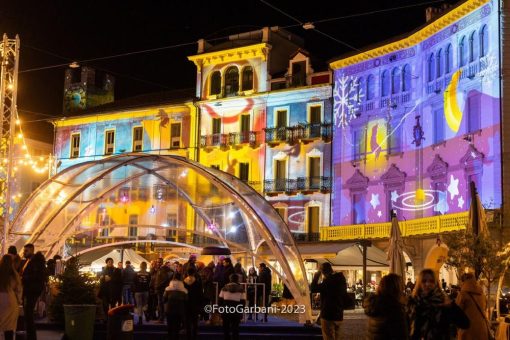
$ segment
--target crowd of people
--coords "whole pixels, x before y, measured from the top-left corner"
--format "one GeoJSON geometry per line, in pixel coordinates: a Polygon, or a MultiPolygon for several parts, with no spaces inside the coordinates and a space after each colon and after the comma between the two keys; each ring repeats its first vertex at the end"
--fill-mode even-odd
{"type": "Polygon", "coordinates": [[[14,338],[20,312],[19,306],[22,305],[25,325],[26,339],[31,340],[37,339],[36,330],[34,320],[34,310],[38,301],[41,301],[41,297],[47,286],[47,280],[49,275],[54,275],[55,267],[55,262],[61,258],[58,256],[46,262],[44,255],[40,252],[35,252],[34,244],[26,244],[23,248],[23,258],[18,255],[16,247],[12,246],[8,248],[8,253],[3,256],[0,261],[0,331],[2,331],[5,340],[10,340],[14,338]]]}
{"type": "MultiPolygon", "coordinates": [[[[196,255],[191,255],[186,263],[165,261],[161,258],[151,262],[149,269],[146,262],[141,262],[140,271],[136,272],[127,260],[124,269],[119,262],[115,268],[113,258],[108,258],[100,276],[99,296],[106,316],[109,309],[124,304],[134,304],[138,325],[152,320],[158,323],[167,323],[169,339],[176,339],[181,329],[184,328],[188,339],[196,339],[199,319],[210,323],[212,315],[206,312],[204,306],[218,303],[227,306],[239,305],[260,306],[268,306],[271,289],[271,270],[262,262],[257,270],[252,267],[246,272],[239,261],[234,265],[229,257],[220,257],[216,264],[212,261],[206,265],[197,261],[196,255]],[[255,284],[259,284],[257,294],[255,284]]],[[[226,339],[238,338],[240,321],[243,315],[236,313],[226,313],[221,315],[226,339]]],[[[267,322],[267,313],[260,320],[267,322]]],[[[252,319],[254,315],[248,315],[248,319],[252,319]]]]}

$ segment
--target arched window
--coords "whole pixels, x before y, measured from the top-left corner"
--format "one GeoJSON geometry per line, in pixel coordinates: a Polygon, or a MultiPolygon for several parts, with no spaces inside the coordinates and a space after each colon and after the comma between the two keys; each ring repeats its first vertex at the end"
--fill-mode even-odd
{"type": "Polygon", "coordinates": [[[477,32],[473,31],[470,36],[469,41],[469,62],[473,62],[476,58],[477,48],[476,43],[477,45],[476,33],[477,32]]]}
{"type": "Polygon", "coordinates": [[[227,69],[225,73],[224,92],[225,96],[235,96],[239,90],[239,72],[236,66],[232,66],[227,69]]]}
{"type": "Polygon", "coordinates": [[[403,67],[402,76],[403,83],[402,86],[402,91],[406,92],[411,90],[411,69],[409,65],[407,64],[403,67]]]}
{"type": "Polygon", "coordinates": [[[480,58],[484,57],[487,55],[489,47],[488,44],[488,29],[487,25],[484,25],[481,30],[480,33],[480,58]]]}
{"type": "Polygon", "coordinates": [[[363,93],[365,86],[364,78],[361,77],[357,79],[356,88],[357,93],[356,94],[356,98],[358,103],[360,103],[362,101],[362,97],[363,97],[366,95],[363,93]]]}
{"type": "Polygon", "coordinates": [[[392,94],[396,94],[400,92],[400,71],[397,67],[392,70],[392,75],[391,88],[392,94]]]}
{"type": "Polygon", "coordinates": [[[429,55],[429,56],[427,64],[428,74],[428,80],[429,82],[434,80],[435,76],[435,62],[434,55],[433,53],[429,55]]]}
{"type": "Polygon", "coordinates": [[[388,72],[387,70],[384,70],[381,76],[381,96],[383,96],[384,97],[389,95],[390,85],[390,81],[389,77],[388,72]]]}
{"type": "Polygon", "coordinates": [[[374,77],[373,75],[369,75],[367,78],[366,85],[366,97],[367,101],[369,100],[373,100],[374,98],[374,77]]]}
{"type": "Polygon", "coordinates": [[[442,76],[443,72],[443,62],[442,53],[442,49],[440,49],[436,55],[436,78],[438,78],[442,76]]]}
{"type": "Polygon", "coordinates": [[[221,75],[220,71],[215,71],[211,74],[210,79],[210,95],[215,95],[220,94],[221,90],[221,75]]]}
{"type": "Polygon", "coordinates": [[[460,41],[459,46],[459,66],[461,67],[466,65],[468,58],[467,60],[468,55],[467,50],[467,45],[465,36],[463,36],[460,41]]]}
{"type": "Polygon", "coordinates": [[[447,74],[451,72],[453,68],[453,49],[451,44],[449,44],[446,49],[445,54],[445,73],[447,74]]]}
{"type": "Polygon", "coordinates": [[[253,88],[253,68],[250,66],[248,66],[244,68],[242,72],[242,91],[246,91],[254,89],[253,88]]]}
{"type": "Polygon", "coordinates": [[[356,93],[354,83],[352,80],[348,82],[346,90],[347,97],[348,103],[349,105],[353,105],[355,101],[355,97],[356,93]]]}

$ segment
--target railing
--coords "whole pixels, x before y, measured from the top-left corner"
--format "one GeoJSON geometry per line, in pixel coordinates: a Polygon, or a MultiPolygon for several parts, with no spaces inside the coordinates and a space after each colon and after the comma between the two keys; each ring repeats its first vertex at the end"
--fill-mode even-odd
{"type": "MultiPolygon", "coordinates": [[[[461,213],[442,215],[406,221],[399,221],[400,230],[403,237],[444,233],[466,229],[468,222],[468,212],[461,213]]],[[[364,224],[327,227],[320,227],[320,241],[352,240],[361,239],[367,239],[390,238],[391,221],[386,223],[364,224]]]]}
{"type": "Polygon", "coordinates": [[[205,135],[201,136],[200,145],[202,147],[224,146],[227,146],[229,141],[229,135],[227,134],[214,134],[210,135],[205,135]]]}
{"type": "Polygon", "coordinates": [[[311,233],[313,232],[305,233],[291,232],[291,233],[293,237],[296,242],[315,242],[320,241],[320,233],[311,233]]]}
{"type": "Polygon", "coordinates": [[[236,145],[249,144],[253,146],[260,144],[260,140],[259,138],[260,132],[258,131],[247,131],[245,132],[230,133],[229,136],[229,140],[228,138],[229,145],[236,146],[236,145]]]}
{"type": "Polygon", "coordinates": [[[301,177],[297,178],[297,190],[304,191],[327,191],[331,190],[331,177],[319,176],[313,177],[301,177]]]}
{"type": "Polygon", "coordinates": [[[287,87],[297,87],[306,86],[307,84],[307,75],[305,74],[298,74],[294,75],[288,75],[284,78],[286,78],[287,87]]]}
{"type": "Polygon", "coordinates": [[[293,143],[302,140],[310,140],[322,138],[323,139],[330,139],[332,136],[332,124],[328,122],[323,123],[307,124],[300,124],[289,127],[279,127],[265,128],[265,139],[266,143],[278,143],[282,142],[293,143]]]}
{"type": "Polygon", "coordinates": [[[267,193],[295,193],[298,191],[297,180],[295,179],[273,179],[271,180],[265,180],[264,183],[264,192],[267,193]]]}

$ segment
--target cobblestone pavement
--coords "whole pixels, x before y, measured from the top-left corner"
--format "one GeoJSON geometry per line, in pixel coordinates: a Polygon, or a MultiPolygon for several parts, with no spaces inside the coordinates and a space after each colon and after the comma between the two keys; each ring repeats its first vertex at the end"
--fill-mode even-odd
{"type": "Polygon", "coordinates": [[[366,339],[367,327],[367,318],[364,313],[363,309],[359,308],[354,310],[346,310],[344,313],[344,320],[342,324],[342,339],[358,340],[366,339]]]}

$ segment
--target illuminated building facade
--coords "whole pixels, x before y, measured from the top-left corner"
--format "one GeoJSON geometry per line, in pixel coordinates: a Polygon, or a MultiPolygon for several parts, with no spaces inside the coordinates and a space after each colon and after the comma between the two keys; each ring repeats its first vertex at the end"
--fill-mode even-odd
{"type": "Polygon", "coordinates": [[[390,220],[390,211],[394,210],[400,221],[467,211],[471,200],[469,183],[473,181],[485,207],[491,209],[501,209],[502,203],[501,98],[500,69],[501,43],[498,1],[470,0],[454,8],[415,32],[396,41],[331,63],[334,73],[334,139],[333,143],[334,193],[332,200],[332,225],[347,225],[386,222],[390,220]]]}

